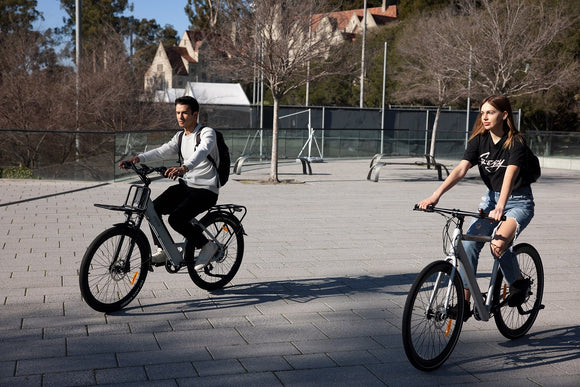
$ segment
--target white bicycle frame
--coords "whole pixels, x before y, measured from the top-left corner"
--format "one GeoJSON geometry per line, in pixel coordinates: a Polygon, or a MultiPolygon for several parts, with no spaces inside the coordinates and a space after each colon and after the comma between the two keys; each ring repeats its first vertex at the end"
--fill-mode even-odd
{"type": "MultiPolygon", "coordinates": [[[[144,215],[151,227],[152,231],[155,235],[161,246],[169,258],[170,263],[179,268],[184,260],[183,253],[185,249],[185,242],[175,243],[164,222],[159,217],[156,212],[152,201],[150,197],[150,188],[138,185],[132,185],[129,191],[124,207],[140,210],[144,209],[144,215]]],[[[213,234],[200,222],[194,218],[191,221],[201,228],[209,237],[213,241],[217,244],[220,250],[224,247],[218,242],[213,234]]],[[[140,228],[140,223],[135,225],[140,228]]]]}
{"type": "MultiPolygon", "coordinates": [[[[145,212],[145,216],[157,238],[162,248],[166,253],[172,263],[176,266],[180,266],[184,259],[182,253],[179,251],[178,246],[173,239],[162,220],[160,219],[155,210],[151,199],[149,198],[145,212]]],[[[183,252],[184,246],[184,242],[179,244],[183,252]]]]}
{"type": "MultiPolygon", "coordinates": [[[[491,241],[492,237],[488,236],[464,235],[460,227],[456,227],[453,232],[452,243],[446,260],[451,263],[453,267],[447,287],[447,293],[445,310],[447,310],[450,295],[453,284],[453,279],[459,267],[458,262],[464,268],[459,273],[464,283],[468,283],[468,289],[470,290],[476,311],[475,315],[482,321],[488,321],[490,318],[490,314],[493,291],[493,289],[499,268],[499,260],[494,258],[494,261],[486,298],[485,303],[472,266],[463,247],[462,240],[487,243],[491,241]]],[[[435,288],[434,293],[438,292],[435,288]]],[[[437,285],[440,279],[438,278],[437,285]]]]}

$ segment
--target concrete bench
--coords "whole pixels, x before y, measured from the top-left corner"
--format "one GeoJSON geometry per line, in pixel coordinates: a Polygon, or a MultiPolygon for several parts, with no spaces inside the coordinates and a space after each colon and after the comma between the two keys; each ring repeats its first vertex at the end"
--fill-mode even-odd
{"type": "Polygon", "coordinates": [[[443,164],[437,162],[433,156],[429,155],[424,155],[426,159],[426,162],[422,162],[418,161],[414,162],[401,162],[381,161],[382,157],[388,156],[384,154],[376,154],[371,160],[369,170],[367,177],[367,180],[371,180],[378,183],[380,172],[382,167],[386,165],[403,165],[426,166],[428,170],[432,167],[437,170],[438,176],[438,180],[442,181],[444,180],[442,170],[444,170],[449,177],[449,172],[447,167],[443,164]]]}
{"type": "MultiPolygon", "coordinates": [[[[241,176],[243,166],[245,162],[249,159],[254,158],[258,158],[255,156],[246,155],[244,156],[240,156],[235,162],[233,168],[233,173],[241,176]]],[[[312,170],[310,160],[306,157],[300,157],[295,160],[300,161],[302,165],[303,174],[312,175],[312,170]]]]}

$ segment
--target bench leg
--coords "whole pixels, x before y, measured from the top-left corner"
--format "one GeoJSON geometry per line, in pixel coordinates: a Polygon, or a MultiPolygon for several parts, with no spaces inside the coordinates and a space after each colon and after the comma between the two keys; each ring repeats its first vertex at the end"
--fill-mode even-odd
{"type": "Polygon", "coordinates": [[[367,180],[371,180],[375,182],[378,182],[381,168],[385,165],[387,164],[383,162],[378,162],[370,168],[369,172],[367,176],[367,180]]]}
{"type": "Polygon", "coordinates": [[[309,160],[303,157],[301,157],[299,158],[302,164],[303,174],[313,175],[312,174],[312,169],[309,160]]]}
{"type": "Polygon", "coordinates": [[[435,167],[437,170],[438,176],[438,180],[442,181],[443,180],[442,175],[441,165],[440,164],[436,164],[435,167]]]}
{"type": "Polygon", "coordinates": [[[242,167],[244,162],[248,159],[248,156],[242,156],[238,158],[234,164],[233,171],[235,174],[240,175],[242,171],[242,167]]]}

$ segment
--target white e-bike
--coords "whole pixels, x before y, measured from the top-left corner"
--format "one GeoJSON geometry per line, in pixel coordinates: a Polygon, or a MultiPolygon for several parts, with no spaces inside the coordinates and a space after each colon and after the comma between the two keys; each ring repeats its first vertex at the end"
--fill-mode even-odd
{"type": "Polygon", "coordinates": [[[143,286],[149,271],[153,271],[153,266],[163,266],[163,264],[154,265],[151,261],[151,245],[141,226],[144,218],[148,221],[168,258],[164,265],[168,273],[176,273],[186,266],[190,277],[195,284],[205,290],[218,290],[231,281],[241,266],[244,249],[244,237],[245,233],[242,223],[247,211],[244,206],[233,204],[214,205],[200,219],[192,218],[192,223],[201,229],[207,239],[217,244],[218,251],[209,264],[199,271],[195,270],[196,248],[186,240],[176,243],[155,211],[150,196],[151,179],[147,175],[157,172],[163,175],[166,167],[151,168],[143,164],[139,167],[127,162],[126,167],[132,169],[139,177],[142,184],[131,184],[123,205],[94,204],[97,207],[125,213],[125,221],[114,225],[97,236],[89,246],[82,260],[79,275],[79,282],[81,293],[86,303],[92,308],[101,312],[112,312],[117,311],[129,304],[138,294],[143,286]]]}
{"type": "MultiPolygon", "coordinates": [[[[526,334],[532,326],[540,310],[544,308],[542,302],[544,283],[544,273],[540,255],[534,247],[526,243],[521,243],[513,246],[513,251],[516,255],[522,276],[530,281],[530,288],[521,305],[509,306],[509,287],[501,272],[498,259],[494,259],[488,287],[485,292],[481,291],[471,264],[462,245],[462,241],[491,242],[491,236],[478,236],[462,234],[465,217],[472,217],[496,221],[481,212],[468,212],[455,209],[429,207],[423,211],[438,213],[446,217],[447,221],[443,231],[443,242],[446,259],[433,262],[427,266],[420,272],[409,291],[404,309],[402,323],[402,333],[405,352],[412,365],[423,371],[432,371],[441,366],[451,354],[459,338],[465,314],[472,312],[465,310],[464,295],[464,281],[468,284],[474,303],[473,315],[476,320],[488,321],[493,317],[500,333],[508,339],[516,339],[526,334]]],[[[414,210],[420,210],[416,205],[414,210]]]]}

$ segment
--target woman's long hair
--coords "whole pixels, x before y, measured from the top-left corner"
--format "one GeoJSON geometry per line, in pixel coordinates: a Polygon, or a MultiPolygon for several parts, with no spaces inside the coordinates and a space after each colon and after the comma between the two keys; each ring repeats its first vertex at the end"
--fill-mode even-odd
{"type": "Polygon", "coordinates": [[[517,139],[524,143],[523,137],[516,127],[514,122],[511,105],[508,98],[502,95],[492,95],[483,100],[480,105],[480,112],[474,125],[470,139],[471,139],[486,132],[486,131],[481,118],[481,108],[485,103],[489,103],[491,105],[501,113],[507,112],[507,118],[503,122],[503,128],[505,133],[507,133],[508,137],[504,144],[504,148],[508,149],[511,148],[517,139]]]}

